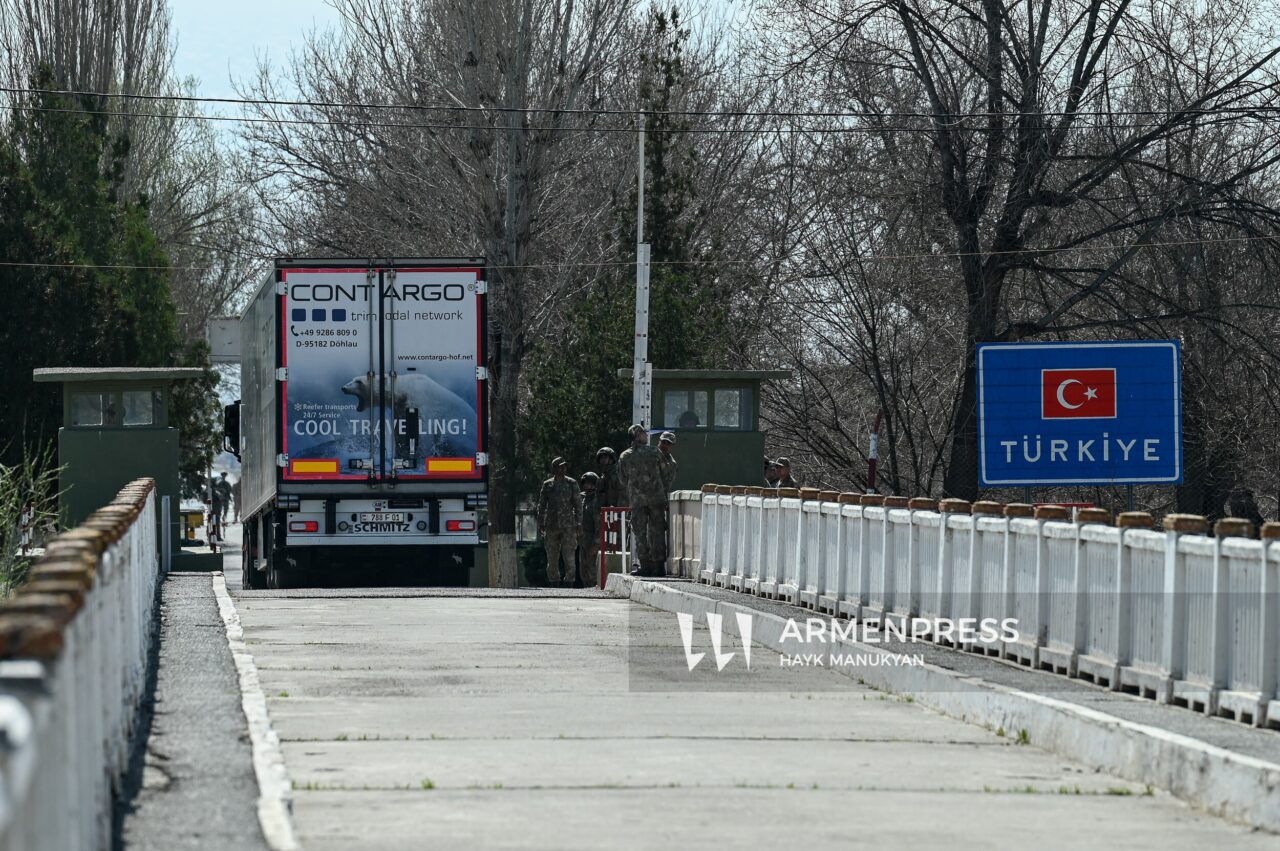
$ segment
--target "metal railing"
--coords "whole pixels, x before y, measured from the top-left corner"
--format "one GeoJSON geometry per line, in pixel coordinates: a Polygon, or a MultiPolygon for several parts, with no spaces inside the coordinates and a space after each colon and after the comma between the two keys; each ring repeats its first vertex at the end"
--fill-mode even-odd
{"type": "Polygon", "coordinates": [[[1113,526],[1106,510],[951,500],[941,501],[789,489],[707,486],[702,492],[678,491],[670,497],[669,572],[715,585],[782,600],[836,616],[868,621],[925,619],[926,639],[1016,661],[1036,668],[1260,726],[1280,724],[1280,524],[1265,524],[1257,541],[1247,521],[1220,520],[1211,537],[1204,517],[1170,514],[1158,530],[1149,514],[1122,513],[1113,526]],[[945,623],[1016,620],[1017,640],[966,641],[945,623]]]}
{"type": "Polygon", "coordinates": [[[155,484],[144,478],[125,487],[112,503],[95,512],[81,526],[52,540],[12,598],[0,604],[0,849],[106,849],[111,843],[113,793],[127,768],[131,735],[146,688],[147,663],[162,565],[158,556],[155,484]]]}

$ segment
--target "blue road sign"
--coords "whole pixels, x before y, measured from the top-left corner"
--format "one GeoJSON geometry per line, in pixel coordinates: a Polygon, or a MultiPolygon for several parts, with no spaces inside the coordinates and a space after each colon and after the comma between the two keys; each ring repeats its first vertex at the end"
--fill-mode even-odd
{"type": "Polygon", "coordinates": [[[980,344],[977,348],[978,420],[981,485],[988,486],[1181,483],[1184,470],[1181,441],[1180,350],[1177,340],[1131,342],[980,344]]]}

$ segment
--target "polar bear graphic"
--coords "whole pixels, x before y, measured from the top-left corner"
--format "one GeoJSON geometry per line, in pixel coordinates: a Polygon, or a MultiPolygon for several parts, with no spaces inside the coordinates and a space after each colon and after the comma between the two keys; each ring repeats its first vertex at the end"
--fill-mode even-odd
{"type": "MultiPolygon", "coordinates": [[[[476,411],[471,404],[427,375],[410,374],[396,377],[392,414],[397,421],[404,419],[408,408],[417,408],[422,432],[422,442],[430,455],[444,455],[453,450],[453,443],[473,446],[476,438],[476,411]]],[[[381,400],[381,391],[376,377],[372,389],[366,376],[358,375],[341,388],[343,393],[353,396],[357,402],[356,411],[362,412],[381,400]]],[[[392,383],[388,376],[386,383],[389,391],[392,383]]]]}

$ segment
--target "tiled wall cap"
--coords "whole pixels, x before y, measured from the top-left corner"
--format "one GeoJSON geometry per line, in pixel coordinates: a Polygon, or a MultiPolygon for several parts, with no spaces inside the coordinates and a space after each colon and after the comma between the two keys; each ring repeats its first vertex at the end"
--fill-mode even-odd
{"type": "Polygon", "coordinates": [[[749,489],[745,486],[732,486],[730,490],[731,494],[736,495],[746,495],[749,489]]]}
{"type": "Polygon", "coordinates": [[[981,500],[973,503],[972,512],[975,515],[985,515],[1004,516],[1004,504],[996,501],[986,500],[981,500]]]}
{"type": "Polygon", "coordinates": [[[1163,519],[1163,527],[1166,531],[1170,531],[1187,534],[1203,534],[1208,531],[1208,522],[1206,518],[1200,515],[1184,514],[1168,514],[1163,519]]]}
{"type": "Polygon", "coordinates": [[[1122,528],[1135,528],[1150,529],[1154,527],[1154,519],[1150,513],[1137,511],[1127,511],[1118,515],[1116,519],[1116,526],[1122,528]]]}
{"type": "Polygon", "coordinates": [[[96,511],[78,527],[63,533],[49,543],[14,596],[0,604],[0,658],[31,658],[52,659],[62,651],[63,643],[62,630],[84,603],[86,594],[91,593],[102,554],[109,545],[120,539],[140,516],[146,500],[156,487],[153,479],[142,479],[129,484],[109,503],[96,511]]]}
{"type": "Polygon", "coordinates": [[[864,494],[860,496],[860,502],[862,506],[880,506],[884,505],[885,499],[884,495],[874,494],[864,494]]]}
{"type": "Polygon", "coordinates": [[[95,510],[90,516],[96,516],[109,518],[137,516],[141,510],[141,506],[131,502],[113,502],[95,510]]]}
{"type": "Polygon", "coordinates": [[[95,571],[76,563],[42,561],[31,568],[27,578],[27,582],[45,581],[71,582],[80,586],[85,590],[92,588],[94,583],[95,571]]]}
{"type": "Polygon", "coordinates": [[[20,591],[24,593],[67,595],[82,599],[87,589],[83,583],[73,578],[55,578],[40,576],[27,578],[20,591]]]}
{"type": "Polygon", "coordinates": [[[1009,517],[1035,517],[1035,506],[1024,503],[1011,503],[1004,506],[1004,516],[1009,517]]]}
{"type": "Polygon", "coordinates": [[[122,537],[124,530],[128,527],[115,520],[103,517],[91,517],[84,520],[79,528],[93,530],[99,532],[105,540],[108,547],[122,537]]]}
{"type": "Polygon", "coordinates": [[[1044,520],[1061,521],[1071,519],[1071,510],[1065,506],[1055,505],[1043,505],[1036,507],[1034,516],[1038,519],[1044,520]]]}
{"type": "Polygon", "coordinates": [[[68,612],[69,616],[73,616],[82,606],[86,590],[76,582],[48,580],[25,581],[12,599],[21,601],[30,599],[57,600],[68,612]]]}
{"type": "Polygon", "coordinates": [[[969,514],[973,511],[973,506],[969,501],[956,498],[948,498],[940,501],[938,505],[941,513],[948,514],[969,514]]]}
{"type": "Polygon", "coordinates": [[[705,484],[701,486],[701,492],[705,494],[713,493],[717,492],[718,485],[714,484],[705,484]]]}
{"type": "Polygon", "coordinates": [[[776,494],[778,498],[799,498],[801,495],[801,490],[796,488],[776,488],[776,494]]]}
{"type": "Polygon", "coordinates": [[[1076,521],[1081,524],[1101,524],[1110,525],[1111,521],[1111,514],[1107,509],[1096,507],[1078,509],[1076,513],[1076,521]]]}
{"type": "Polygon", "coordinates": [[[716,485],[716,493],[720,495],[731,495],[733,491],[733,487],[726,485],[716,485]]]}
{"type": "Polygon", "coordinates": [[[840,495],[838,491],[824,490],[819,493],[819,499],[826,502],[837,502],[840,495]]]}
{"type": "Polygon", "coordinates": [[[913,510],[928,511],[938,511],[938,501],[927,497],[917,497],[909,499],[908,503],[908,507],[913,510]]]}
{"type": "Polygon", "coordinates": [[[96,535],[93,540],[72,538],[67,535],[61,535],[46,544],[44,554],[48,556],[66,554],[83,554],[91,558],[96,559],[99,552],[94,544],[101,541],[96,535]]]}
{"type": "Polygon", "coordinates": [[[60,623],[68,621],[74,612],[69,606],[65,598],[53,595],[32,594],[28,595],[20,593],[0,603],[0,618],[14,614],[33,615],[51,618],[60,623]]]}
{"type": "Polygon", "coordinates": [[[1252,523],[1246,519],[1230,517],[1219,519],[1214,525],[1214,533],[1216,537],[1221,538],[1231,537],[1246,538],[1254,538],[1254,528],[1252,523]]]}
{"type": "Polygon", "coordinates": [[[37,560],[36,566],[51,564],[69,566],[95,573],[99,567],[100,555],[81,550],[58,550],[51,548],[37,560]]]}
{"type": "Polygon", "coordinates": [[[129,502],[141,503],[155,488],[155,480],[151,478],[142,478],[127,484],[117,495],[112,503],[129,502]]]}
{"type": "Polygon", "coordinates": [[[837,501],[842,504],[851,504],[856,505],[860,504],[861,494],[846,492],[838,495],[837,501]]]}
{"type": "Polygon", "coordinates": [[[805,487],[799,489],[800,497],[805,500],[818,500],[820,492],[818,488],[805,487]]]}
{"type": "Polygon", "coordinates": [[[1280,522],[1273,521],[1264,523],[1260,531],[1261,538],[1265,540],[1280,540],[1280,522]]]}
{"type": "Polygon", "coordinates": [[[36,658],[46,660],[54,659],[61,651],[63,646],[62,626],[55,620],[47,617],[14,614],[0,619],[0,658],[8,659],[19,658],[36,658]]]}
{"type": "Polygon", "coordinates": [[[886,496],[883,503],[886,508],[897,509],[909,508],[910,499],[904,496],[895,496],[886,496]]]}
{"type": "Polygon", "coordinates": [[[50,543],[50,548],[62,542],[77,542],[87,546],[94,552],[99,554],[105,551],[108,542],[96,531],[83,528],[77,528],[60,534],[54,541],[50,543]]]}

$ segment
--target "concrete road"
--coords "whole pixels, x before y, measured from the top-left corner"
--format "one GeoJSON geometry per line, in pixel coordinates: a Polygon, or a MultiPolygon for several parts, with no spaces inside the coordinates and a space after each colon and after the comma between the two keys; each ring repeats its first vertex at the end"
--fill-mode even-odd
{"type": "MultiPolygon", "coordinates": [[[[830,670],[779,673],[776,683],[750,693],[629,691],[627,639],[679,642],[674,616],[590,593],[535,597],[485,595],[377,597],[328,593],[315,599],[272,592],[240,592],[236,601],[294,784],[296,829],[307,849],[765,847],[769,846],[911,848],[1032,847],[1041,849],[1144,848],[1275,848],[1274,839],[1197,812],[1158,791],[1089,771],[1034,748],[870,690],[830,670]]],[[[777,667],[777,657],[757,646],[752,666],[777,667]]]]}

